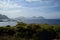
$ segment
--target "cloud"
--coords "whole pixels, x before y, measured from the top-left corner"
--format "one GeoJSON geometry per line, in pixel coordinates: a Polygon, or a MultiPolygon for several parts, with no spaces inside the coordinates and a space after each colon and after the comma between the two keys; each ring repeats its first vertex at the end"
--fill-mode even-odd
{"type": "Polygon", "coordinates": [[[28,2],[40,1],[42,0],[24,0],[28,2]]]}
{"type": "Polygon", "coordinates": [[[14,3],[10,1],[5,1],[7,0],[3,1],[0,1],[0,9],[3,10],[10,9],[19,8],[23,6],[16,4],[18,3],[14,3]]]}
{"type": "Polygon", "coordinates": [[[24,2],[20,3],[20,1],[18,0],[19,2],[18,2],[15,0],[10,0],[6,1],[8,0],[2,1],[0,0],[0,10],[3,10],[12,9],[16,10],[14,9],[18,9],[26,7],[29,8],[27,7],[34,9],[32,8],[36,9],[35,8],[37,9],[38,8],[42,9],[45,8],[43,9],[47,8],[51,8],[60,6],[59,2],[57,2],[53,0],[24,0],[28,2],[24,2]],[[33,2],[31,3],[27,3],[29,2],[33,2]],[[16,2],[18,3],[15,3],[16,2]]]}
{"type": "Polygon", "coordinates": [[[59,8],[60,8],[60,1],[52,0],[8,0],[10,1],[7,0],[3,1],[5,0],[0,0],[0,14],[4,14],[11,18],[15,17],[24,16],[43,16],[49,18],[50,18],[54,17],[52,18],[56,17],[56,18],[60,17],[59,14],[60,16],[60,12],[58,14],[58,11],[60,11],[59,8]],[[2,10],[3,10],[3,11],[2,12],[2,10]]]}
{"type": "Polygon", "coordinates": [[[50,7],[48,8],[52,7],[51,8],[60,6],[60,2],[57,0],[58,1],[54,0],[24,0],[28,2],[22,6],[31,7],[42,7],[46,8],[45,7],[47,8],[50,7]]]}

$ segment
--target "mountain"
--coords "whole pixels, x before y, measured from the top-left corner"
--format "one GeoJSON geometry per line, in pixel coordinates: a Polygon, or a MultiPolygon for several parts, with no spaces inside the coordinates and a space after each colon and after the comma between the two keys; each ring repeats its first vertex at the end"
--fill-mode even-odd
{"type": "Polygon", "coordinates": [[[44,17],[40,16],[38,17],[35,16],[31,17],[20,17],[13,19],[15,20],[24,22],[27,21],[36,21],[42,19],[46,19],[44,17]]]}
{"type": "Polygon", "coordinates": [[[46,19],[44,17],[40,16],[37,18],[42,19],[46,19]]]}
{"type": "Polygon", "coordinates": [[[0,22],[16,22],[18,20],[8,18],[6,15],[4,15],[0,14],[0,22]]]}
{"type": "Polygon", "coordinates": [[[34,16],[30,18],[33,19],[46,19],[44,17],[40,16],[38,17],[34,16]]]}
{"type": "Polygon", "coordinates": [[[46,19],[44,17],[40,16],[38,17],[35,16],[31,17],[19,17],[14,19],[46,19]]]}
{"type": "Polygon", "coordinates": [[[5,15],[4,15],[0,14],[0,19],[10,19],[5,15]]]}
{"type": "Polygon", "coordinates": [[[9,18],[5,15],[0,14],[0,22],[8,21],[9,18]]]}

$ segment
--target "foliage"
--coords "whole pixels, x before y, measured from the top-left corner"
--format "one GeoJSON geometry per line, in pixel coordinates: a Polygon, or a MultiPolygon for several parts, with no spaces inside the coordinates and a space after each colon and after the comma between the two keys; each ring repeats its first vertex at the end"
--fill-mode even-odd
{"type": "Polygon", "coordinates": [[[55,25],[43,24],[26,24],[22,22],[19,23],[15,26],[13,27],[8,25],[5,27],[0,27],[0,40],[49,40],[56,39],[60,39],[60,25],[55,25]]]}

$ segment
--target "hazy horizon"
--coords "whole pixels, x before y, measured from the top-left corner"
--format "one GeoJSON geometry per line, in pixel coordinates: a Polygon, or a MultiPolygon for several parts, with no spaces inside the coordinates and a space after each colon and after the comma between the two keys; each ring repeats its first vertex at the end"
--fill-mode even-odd
{"type": "Polygon", "coordinates": [[[36,17],[40,16],[44,17],[48,19],[60,19],[60,0],[0,0],[0,14],[2,14],[8,16],[10,18],[24,17],[27,17],[38,16],[36,17]]]}

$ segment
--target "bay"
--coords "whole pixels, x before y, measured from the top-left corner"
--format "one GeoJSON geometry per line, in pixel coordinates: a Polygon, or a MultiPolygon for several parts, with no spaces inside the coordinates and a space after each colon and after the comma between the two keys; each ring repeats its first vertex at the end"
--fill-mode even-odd
{"type": "MultiPolygon", "coordinates": [[[[32,19],[34,20],[30,19],[32,20],[24,20],[19,22],[23,22],[27,24],[35,23],[36,24],[52,24],[56,25],[56,24],[60,25],[60,19],[32,19]]],[[[10,22],[0,22],[0,26],[7,26],[8,25],[13,26],[17,25],[17,22],[11,21],[13,22],[8,21],[10,22]]]]}

